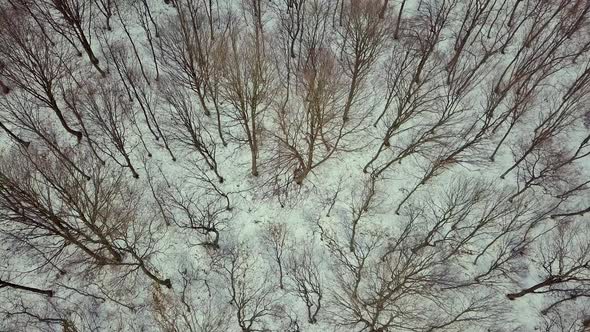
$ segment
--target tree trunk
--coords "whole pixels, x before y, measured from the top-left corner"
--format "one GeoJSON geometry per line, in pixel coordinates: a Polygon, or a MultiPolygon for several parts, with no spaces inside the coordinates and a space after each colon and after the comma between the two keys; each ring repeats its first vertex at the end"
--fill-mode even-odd
{"type": "Polygon", "coordinates": [[[564,216],[578,216],[576,215],[583,216],[585,213],[589,213],[590,211],[590,207],[587,208],[579,211],[577,211],[571,212],[551,215],[551,218],[554,218],[564,216]]]}
{"type": "Polygon", "coordinates": [[[4,83],[1,79],[0,82],[0,92],[3,94],[8,94],[10,92],[10,88],[5,84],[4,83]]]}
{"type": "Polygon", "coordinates": [[[555,284],[560,283],[560,278],[558,277],[553,276],[549,277],[545,280],[531,287],[524,289],[519,292],[515,293],[510,293],[506,295],[508,299],[513,300],[534,292],[539,289],[545,287],[555,284]]]}
{"type": "Polygon", "coordinates": [[[4,281],[0,279],[0,288],[9,287],[16,289],[23,290],[52,297],[54,295],[54,291],[50,290],[46,290],[15,284],[8,282],[4,281]]]}
{"type": "MultiPolygon", "coordinates": [[[[403,0],[399,11],[394,34],[394,39],[397,40],[399,39],[399,31],[401,23],[403,11],[405,6],[406,0],[403,0]]],[[[383,11],[384,11],[386,4],[384,4],[383,11]]]]}
{"type": "Polygon", "coordinates": [[[11,137],[16,141],[23,146],[23,147],[28,148],[30,144],[30,142],[26,141],[23,140],[6,127],[1,121],[0,123],[0,128],[1,128],[6,131],[9,135],[11,137]]]}

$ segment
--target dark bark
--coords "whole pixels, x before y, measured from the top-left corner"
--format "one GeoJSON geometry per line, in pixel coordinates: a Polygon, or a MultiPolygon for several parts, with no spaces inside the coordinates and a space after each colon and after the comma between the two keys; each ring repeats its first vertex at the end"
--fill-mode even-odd
{"type": "Polygon", "coordinates": [[[53,290],[46,290],[27,286],[11,283],[0,279],[0,289],[3,288],[8,287],[12,288],[31,292],[44,295],[51,297],[55,294],[53,290]]]}

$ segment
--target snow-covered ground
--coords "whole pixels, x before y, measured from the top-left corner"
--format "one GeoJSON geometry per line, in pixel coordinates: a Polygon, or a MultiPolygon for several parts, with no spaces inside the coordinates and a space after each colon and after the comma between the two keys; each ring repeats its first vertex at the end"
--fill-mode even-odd
{"type": "Polygon", "coordinates": [[[590,325],[590,243],[589,196],[590,114],[589,1],[470,0],[208,0],[107,0],[0,0],[0,86],[11,90],[0,94],[1,147],[0,174],[0,331],[373,331],[585,331],[590,325]],[[80,35],[85,35],[98,62],[91,64],[80,35]]]}

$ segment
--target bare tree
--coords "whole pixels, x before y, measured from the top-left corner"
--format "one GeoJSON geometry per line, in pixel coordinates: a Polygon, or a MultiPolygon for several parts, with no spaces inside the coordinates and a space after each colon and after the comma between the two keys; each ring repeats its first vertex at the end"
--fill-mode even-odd
{"type": "Polygon", "coordinates": [[[180,332],[188,330],[198,332],[223,332],[230,329],[230,323],[227,318],[232,314],[230,305],[221,299],[222,295],[218,290],[209,286],[211,276],[188,268],[179,271],[182,278],[182,292],[180,297],[165,291],[159,287],[154,287],[152,291],[152,306],[155,313],[157,323],[163,330],[168,331],[180,332]]]}
{"type": "Polygon", "coordinates": [[[590,243],[587,160],[590,155],[590,89],[590,0],[394,0],[164,0],[91,0],[0,0],[0,131],[4,132],[0,161],[0,311],[4,329],[76,332],[109,330],[224,331],[260,332],[274,330],[297,332],[312,328],[372,332],[525,329],[578,332],[590,327],[590,243]],[[538,314],[521,327],[507,303],[530,299],[540,305],[538,314]],[[255,181],[234,181],[243,156],[255,181]]]}
{"type": "Polygon", "coordinates": [[[105,77],[106,73],[99,65],[99,61],[92,48],[90,31],[92,24],[91,6],[92,6],[91,0],[45,0],[35,4],[33,7],[37,10],[51,28],[61,35],[74,45],[74,39],[79,42],[91,63],[101,76],[105,77]]]}
{"type": "Polygon", "coordinates": [[[156,43],[155,37],[159,37],[159,31],[157,26],[152,15],[152,12],[148,3],[147,0],[142,0],[140,3],[136,2],[133,6],[137,15],[138,20],[140,25],[144,31],[152,58],[154,65],[155,76],[154,80],[158,81],[160,77],[160,72],[158,63],[157,58],[155,42],[156,43]]]}
{"type": "Polygon", "coordinates": [[[301,39],[305,30],[304,22],[312,15],[306,14],[307,4],[306,0],[283,0],[283,1],[276,3],[274,9],[279,20],[281,28],[280,29],[284,32],[287,37],[287,42],[288,56],[294,59],[299,55],[299,46],[302,42],[301,39]]]}
{"type": "MultiPolygon", "coordinates": [[[[444,86],[435,79],[444,72],[440,67],[441,58],[431,57],[438,40],[438,35],[431,37],[436,39],[425,45],[417,31],[416,36],[408,40],[407,49],[403,49],[405,45],[394,45],[391,52],[390,59],[386,68],[386,76],[387,88],[384,108],[374,124],[375,127],[382,119],[386,120],[382,139],[376,152],[363,169],[366,174],[372,166],[376,176],[388,169],[393,163],[398,162],[412,154],[434,134],[437,126],[426,126],[422,128],[413,124],[411,120],[426,116],[430,109],[441,106],[443,94],[440,90],[444,86]],[[392,148],[392,140],[403,133],[407,136],[411,135],[408,143],[398,147],[396,157],[378,166],[372,165],[380,159],[382,154],[392,148]],[[393,106],[394,114],[390,117],[388,113],[393,106]],[[423,73],[424,79],[416,79],[423,73]],[[428,131],[429,127],[435,130],[428,131]]],[[[453,112],[453,102],[442,106],[447,109],[439,116],[439,124],[443,125],[452,119],[457,112],[453,112]]],[[[439,31],[443,27],[436,27],[439,31]]]]}
{"type": "Polygon", "coordinates": [[[559,101],[555,100],[549,111],[545,114],[541,115],[540,121],[533,130],[533,135],[527,148],[515,158],[515,162],[500,176],[503,178],[527,158],[527,156],[540,147],[549,140],[554,139],[567,130],[575,119],[579,117],[587,92],[579,82],[584,81],[585,74],[578,77],[559,101]]]}
{"type": "Polygon", "coordinates": [[[5,232],[12,234],[15,238],[26,239],[34,243],[42,251],[47,251],[53,262],[70,256],[70,260],[90,266],[116,265],[129,267],[131,271],[139,270],[156,283],[171,287],[170,279],[160,279],[150,268],[148,261],[154,239],[149,239],[153,223],[146,220],[141,227],[136,221],[138,217],[137,204],[141,194],[125,183],[121,174],[100,164],[94,164],[90,154],[70,156],[89,173],[90,179],[85,178],[68,164],[64,164],[48,155],[38,151],[30,150],[26,152],[12,152],[2,163],[2,177],[0,205],[3,223],[12,225],[5,228],[5,232]],[[10,160],[19,161],[23,168],[18,170],[11,169],[10,160]]]}
{"type": "Polygon", "coordinates": [[[199,2],[185,1],[175,1],[175,5],[177,14],[168,20],[162,34],[161,45],[159,51],[163,69],[172,80],[189,88],[196,94],[203,112],[209,117],[211,113],[207,101],[207,84],[210,84],[209,79],[210,72],[214,69],[211,50],[216,43],[202,25],[202,20],[205,16],[203,4],[199,2]]]}
{"type": "Polygon", "coordinates": [[[249,31],[243,32],[243,27],[238,20],[234,18],[230,21],[227,42],[223,50],[225,54],[223,66],[223,80],[220,90],[221,97],[228,105],[228,115],[234,123],[240,127],[241,131],[240,136],[234,136],[237,141],[245,144],[249,147],[251,158],[251,172],[252,176],[258,176],[258,161],[262,128],[262,120],[266,111],[271,105],[275,92],[275,81],[274,66],[271,61],[268,52],[262,47],[262,39],[259,35],[259,27],[253,37],[249,31]]]}
{"type": "Polygon", "coordinates": [[[350,81],[347,95],[343,110],[343,122],[348,122],[352,108],[355,102],[365,80],[370,73],[372,66],[376,61],[391,32],[390,28],[387,24],[388,20],[384,20],[380,19],[380,11],[381,13],[380,1],[366,0],[358,1],[351,1],[345,10],[346,13],[344,17],[341,34],[340,56],[343,60],[342,66],[350,81]]]}
{"type": "Polygon", "coordinates": [[[528,285],[518,292],[510,293],[506,295],[511,301],[530,294],[550,294],[558,297],[545,311],[550,310],[568,301],[572,301],[579,297],[586,297],[590,295],[587,285],[589,278],[590,241],[588,239],[587,225],[579,219],[553,226],[552,230],[543,236],[544,241],[540,241],[536,249],[541,260],[538,262],[540,275],[534,277],[538,282],[528,285]]]}
{"type": "Polygon", "coordinates": [[[69,133],[77,137],[78,141],[82,140],[83,133],[74,129],[70,126],[71,121],[63,111],[58,100],[57,93],[62,80],[68,71],[66,66],[72,59],[72,54],[61,47],[55,47],[45,38],[29,23],[24,15],[16,11],[8,9],[1,12],[0,19],[0,39],[0,60],[6,65],[1,75],[6,78],[9,84],[25,91],[54,112],[64,129],[69,133]]]}
{"type": "MultiPolygon", "coordinates": [[[[511,200],[532,188],[539,188],[543,193],[557,196],[569,188],[573,187],[577,180],[581,174],[581,167],[573,163],[567,158],[572,155],[566,150],[556,145],[552,140],[549,140],[537,149],[529,154],[518,167],[517,174],[518,191],[511,197],[511,200]]],[[[516,154],[520,153],[517,149],[516,154]]],[[[524,146],[523,150],[528,147],[524,146]]]]}
{"type": "Polygon", "coordinates": [[[276,310],[274,306],[275,302],[274,295],[274,288],[270,285],[266,275],[261,278],[254,275],[260,267],[255,257],[251,256],[248,249],[243,244],[236,247],[230,248],[225,251],[221,263],[220,272],[225,282],[225,287],[228,293],[232,305],[236,311],[237,322],[242,332],[250,332],[257,331],[265,328],[264,319],[275,314],[276,310]]]}
{"type": "Polygon", "coordinates": [[[204,202],[200,192],[195,191],[191,193],[182,191],[182,188],[176,187],[168,192],[163,198],[165,208],[171,216],[173,222],[181,228],[195,230],[203,235],[205,239],[201,244],[217,249],[219,248],[219,242],[220,232],[224,227],[224,218],[223,214],[228,210],[220,203],[218,199],[214,199],[204,202]]]}
{"type": "Polygon", "coordinates": [[[124,93],[120,86],[113,84],[108,84],[100,83],[95,86],[91,86],[84,90],[73,91],[71,90],[67,92],[66,102],[71,109],[82,118],[86,118],[90,129],[89,140],[95,142],[98,149],[112,160],[124,168],[129,168],[134,178],[139,178],[139,174],[131,161],[131,154],[134,148],[137,143],[133,142],[130,128],[135,116],[132,104],[125,98],[124,93]],[[83,94],[79,97],[75,94],[83,94]],[[119,161],[122,157],[123,161],[119,161]]]}
{"type": "MultiPolygon", "coordinates": [[[[164,133],[160,124],[162,115],[156,111],[161,102],[161,97],[152,89],[147,80],[141,80],[137,61],[130,60],[127,48],[123,45],[110,42],[109,40],[105,40],[103,44],[108,51],[108,58],[115,67],[131,101],[137,102],[147,128],[158,142],[161,138],[164,147],[174,162],[176,158],[170,147],[168,139],[164,133]]],[[[142,135],[142,127],[139,126],[139,120],[136,116],[134,123],[141,141],[148,153],[151,154],[142,135]]]]}
{"type": "Polygon", "coordinates": [[[262,239],[265,246],[270,249],[272,260],[275,262],[278,269],[279,281],[279,288],[284,290],[284,279],[285,259],[284,257],[285,251],[291,249],[288,243],[287,237],[290,235],[286,224],[282,223],[271,223],[262,235],[262,239]]]}
{"type": "Polygon", "coordinates": [[[194,92],[198,99],[201,110],[205,115],[210,116],[212,112],[211,107],[215,110],[218,134],[224,145],[226,144],[223,134],[221,116],[222,101],[220,96],[221,68],[223,58],[222,47],[226,33],[225,24],[219,15],[214,15],[213,8],[195,1],[174,1],[176,9],[176,14],[168,19],[161,33],[161,38],[159,39],[158,58],[163,71],[171,81],[184,86],[194,92]],[[202,21],[207,16],[210,24],[209,32],[203,25],[202,21]],[[213,29],[213,23],[223,25],[223,29],[213,29]]]}
{"type": "Polygon", "coordinates": [[[372,231],[366,228],[358,236],[355,251],[349,253],[338,244],[339,240],[326,232],[323,235],[324,241],[336,261],[333,273],[337,284],[332,289],[329,310],[332,322],[342,328],[362,329],[375,332],[396,328],[401,329],[408,326],[429,331],[451,326],[458,327],[476,319],[480,324],[493,321],[497,313],[489,308],[494,306],[493,298],[488,293],[475,296],[471,292],[452,289],[437,288],[452,281],[452,268],[442,266],[443,261],[439,260],[435,250],[424,249],[412,251],[414,240],[412,226],[405,225],[400,236],[388,239],[377,230],[372,231]],[[445,305],[444,302],[426,300],[430,293],[438,299],[446,298],[457,305],[445,305]],[[462,299],[459,303],[453,302],[458,298],[462,299]]]}
{"type": "Polygon", "coordinates": [[[214,139],[207,128],[207,123],[200,119],[200,116],[195,112],[195,108],[190,95],[181,88],[172,87],[172,83],[163,83],[166,84],[163,97],[171,108],[171,116],[170,137],[183,146],[198,153],[209,169],[213,171],[219,182],[223,184],[224,178],[221,176],[216,158],[217,147],[214,139]]]}
{"type": "Polygon", "coordinates": [[[367,215],[371,207],[375,206],[374,200],[376,192],[376,178],[371,175],[363,184],[363,188],[359,197],[358,201],[353,201],[351,205],[350,209],[352,213],[351,219],[351,223],[350,227],[351,231],[349,245],[349,249],[351,252],[355,252],[356,241],[356,237],[361,219],[367,215]]]}
{"type": "Polygon", "coordinates": [[[322,307],[322,301],[324,297],[324,291],[322,287],[324,282],[321,271],[321,266],[318,261],[316,248],[312,245],[304,245],[300,253],[294,254],[289,260],[287,266],[288,276],[294,286],[291,291],[304,302],[307,312],[308,322],[314,325],[318,321],[317,317],[322,307]]]}
{"type": "Polygon", "coordinates": [[[71,318],[75,314],[69,315],[62,312],[48,301],[36,299],[38,301],[24,300],[22,296],[17,296],[3,291],[3,297],[4,301],[0,307],[0,315],[3,319],[3,327],[8,329],[15,330],[32,329],[41,330],[45,329],[60,330],[70,332],[75,332],[77,324],[74,324],[71,318]]]}
{"type": "MultiPolygon", "coordinates": [[[[148,76],[148,73],[145,65],[144,64],[143,58],[140,54],[140,50],[132,33],[128,20],[128,16],[125,16],[126,12],[125,11],[127,8],[124,6],[119,6],[119,4],[115,2],[114,5],[115,12],[118,19],[130,45],[134,56],[134,64],[140,72],[143,79],[143,84],[151,85],[151,80],[148,76]]],[[[139,80],[139,77],[135,78],[139,80]]],[[[157,78],[157,72],[156,75],[157,78]]]]}
{"type": "MultiPolygon", "coordinates": [[[[52,122],[44,110],[35,99],[25,92],[21,91],[16,91],[10,98],[0,99],[0,106],[2,118],[7,123],[23,132],[36,138],[36,142],[39,146],[35,149],[40,149],[56,158],[89,180],[89,177],[76,161],[72,159],[70,154],[71,146],[63,143],[56,133],[52,122]]],[[[30,145],[20,144],[24,147],[28,147],[30,145]]]]}
{"type": "Polygon", "coordinates": [[[94,5],[98,8],[99,12],[101,13],[105,20],[105,27],[108,31],[112,31],[111,23],[111,19],[113,15],[114,2],[118,0],[92,0],[94,5]]]}
{"type": "Polygon", "coordinates": [[[293,181],[300,185],[312,170],[324,163],[338,151],[345,149],[345,139],[358,130],[358,126],[345,129],[339,113],[345,96],[345,87],[342,75],[338,74],[338,66],[334,55],[327,48],[317,45],[309,48],[306,62],[300,71],[294,73],[295,78],[294,91],[285,95],[285,101],[278,106],[274,119],[277,125],[277,129],[269,133],[277,146],[274,154],[271,158],[271,165],[280,172],[292,173],[293,181]]]}

